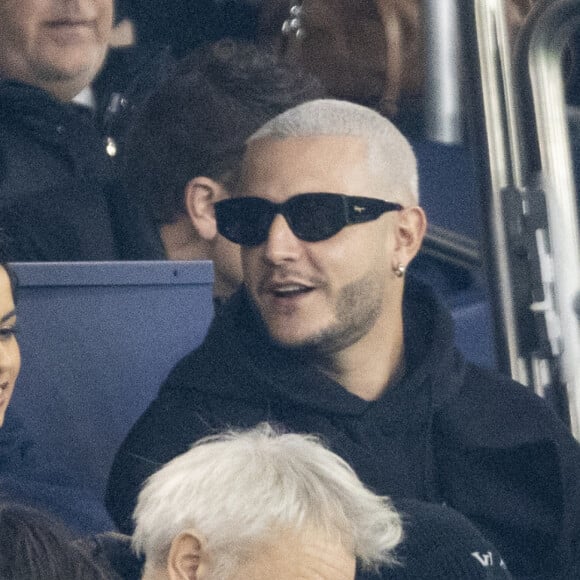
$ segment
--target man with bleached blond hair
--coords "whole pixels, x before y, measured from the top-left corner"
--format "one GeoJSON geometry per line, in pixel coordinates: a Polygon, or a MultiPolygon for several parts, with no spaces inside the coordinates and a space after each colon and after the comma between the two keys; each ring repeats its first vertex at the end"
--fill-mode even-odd
{"type": "Polygon", "coordinates": [[[270,419],[293,431],[319,433],[352,467],[363,482],[379,494],[447,504],[464,515],[498,548],[514,577],[549,580],[578,577],[580,522],[580,446],[545,401],[510,379],[466,361],[455,346],[452,320],[431,289],[406,273],[421,246],[428,220],[419,204],[416,161],[411,146],[392,123],[371,109],[343,101],[317,100],[296,107],[269,121],[249,139],[233,198],[215,204],[218,231],[241,247],[244,285],[217,316],[203,344],[179,362],[119,449],[109,481],[108,508],[118,524],[125,527],[140,485],[153,468],[185,450],[191,441],[228,426],[249,426],[270,419]]]}

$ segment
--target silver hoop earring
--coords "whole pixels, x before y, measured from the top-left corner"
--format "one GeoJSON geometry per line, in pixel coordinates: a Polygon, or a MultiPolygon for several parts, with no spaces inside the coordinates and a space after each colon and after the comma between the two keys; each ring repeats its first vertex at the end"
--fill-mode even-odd
{"type": "Polygon", "coordinates": [[[406,269],[405,265],[401,263],[399,263],[394,269],[393,267],[393,271],[396,277],[402,278],[404,276],[406,269]]]}

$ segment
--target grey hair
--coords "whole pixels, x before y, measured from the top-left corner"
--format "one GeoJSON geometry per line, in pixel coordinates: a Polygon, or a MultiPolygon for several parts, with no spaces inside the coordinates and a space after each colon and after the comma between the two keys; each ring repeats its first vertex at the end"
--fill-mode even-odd
{"type": "Polygon", "coordinates": [[[369,170],[380,179],[389,197],[389,201],[397,201],[406,205],[414,205],[418,203],[419,195],[418,174],[416,157],[409,142],[393,123],[375,111],[367,107],[346,101],[331,99],[317,99],[299,105],[280,114],[266,123],[247,140],[247,144],[258,140],[270,138],[279,139],[319,136],[352,136],[361,138],[367,141],[369,170]]]}
{"type": "Polygon", "coordinates": [[[311,435],[279,433],[265,422],[247,431],[230,431],[201,439],[188,451],[169,462],[147,480],[139,496],[134,514],[136,526],[132,541],[134,550],[156,566],[165,566],[172,540],[183,530],[194,528],[205,537],[212,562],[212,577],[223,579],[232,577],[239,562],[248,557],[259,543],[275,540],[276,532],[287,530],[301,531],[311,529],[321,532],[353,553],[364,568],[377,568],[380,564],[395,565],[394,549],[403,538],[401,518],[387,497],[378,496],[366,488],[346,461],[326,448],[317,437],[311,435]]]}

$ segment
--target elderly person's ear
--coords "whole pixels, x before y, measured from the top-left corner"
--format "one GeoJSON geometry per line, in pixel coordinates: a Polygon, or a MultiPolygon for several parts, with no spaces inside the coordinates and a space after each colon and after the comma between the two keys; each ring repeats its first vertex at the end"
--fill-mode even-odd
{"type": "Polygon", "coordinates": [[[168,576],[170,580],[202,580],[207,577],[207,555],[205,547],[205,540],[196,530],[188,529],[177,535],[172,542],[168,558],[167,567],[168,576]]]}

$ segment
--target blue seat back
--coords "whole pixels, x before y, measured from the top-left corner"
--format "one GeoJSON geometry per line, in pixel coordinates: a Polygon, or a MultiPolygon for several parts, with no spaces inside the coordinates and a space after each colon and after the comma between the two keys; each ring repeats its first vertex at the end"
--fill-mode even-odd
{"type": "Polygon", "coordinates": [[[491,309],[488,299],[482,291],[459,293],[452,298],[450,307],[455,327],[455,345],[469,361],[488,368],[493,368],[497,367],[494,339],[493,323],[491,309]]]}
{"type": "Polygon", "coordinates": [[[36,442],[39,457],[51,468],[61,469],[72,477],[73,483],[102,495],[113,456],[129,429],[155,396],[162,381],[177,361],[203,340],[213,314],[212,294],[213,272],[211,262],[117,262],[103,263],[16,264],[15,269],[20,282],[17,305],[22,356],[22,370],[13,399],[11,410],[21,417],[36,442]]]}

